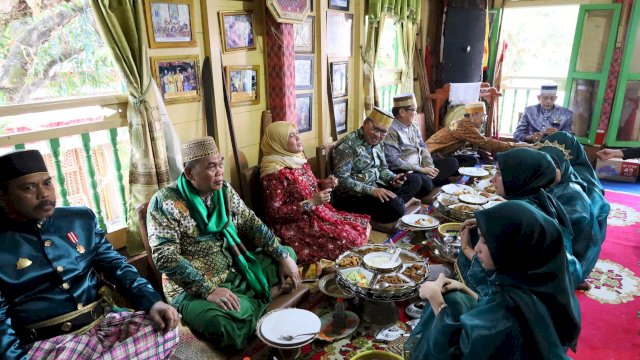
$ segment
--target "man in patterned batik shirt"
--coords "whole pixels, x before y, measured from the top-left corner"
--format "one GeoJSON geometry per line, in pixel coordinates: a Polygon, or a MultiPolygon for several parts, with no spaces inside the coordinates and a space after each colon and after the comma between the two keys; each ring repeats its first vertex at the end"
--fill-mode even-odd
{"type": "Polygon", "coordinates": [[[334,174],[338,179],[338,185],[332,194],[332,201],[336,208],[347,211],[371,215],[373,221],[384,222],[390,222],[395,221],[405,214],[405,202],[409,201],[420,189],[421,181],[415,174],[396,174],[389,170],[386,162],[382,143],[393,120],[393,116],[374,106],[361,128],[348,134],[339,141],[333,150],[333,164],[334,174]]]}
{"type": "Polygon", "coordinates": [[[449,183],[449,177],[453,176],[458,170],[458,161],[452,157],[432,157],[423,139],[418,125],[413,121],[417,110],[417,103],[413,93],[394,96],[394,105],[392,109],[394,120],[384,141],[384,149],[386,160],[391,170],[398,173],[411,171],[421,179],[422,183],[420,190],[415,196],[421,198],[427,195],[436,187],[449,183]]]}
{"type": "Polygon", "coordinates": [[[161,301],[161,297],[143,277],[111,246],[92,211],[83,207],[55,207],[56,197],[53,183],[41,154],[36,150],[21,150],[0,156],[0,265],[0,358],[9,360],[38,359],[103,359],[118,360],[141,359],[163,359],[169,356],[178,341],[177,326],[179,321],[178,314],[174,308],[161,301]],[[116,286],[138,312],[112,312],[100,295],[100,275],[116,286]]]}
{"type": "Polygon", "coordinates": [[[448,126],[443,127],[430,137],[427,141],[427,145],[431,154],[438,154],[444,156],[452,156],[457,159],[461,167],[474,166],[479,162],[474,156],[461,154],[457,155],[453,154],[457,151],[468,145],[491,152],[500,152],[508,150],[514,147],[530,147],[531,145],[524,143],[515,143],[505,142],[482,135],[480,131],[487,117],[484,102],[480,101],[470,103],[465,105],[465,113],[463,118],[455,120],[448,126]]]}
{"type": "Polygon", "coordinates": [[[557,97],[557,85],[542,85],[538,97],[539,104],[526,107],[524,112],[513,135],[515,141],[522,141],[530,143],[535,143],[545,136],[550,135],[558,131],[564,131],[572,134],[573,114],[571,110],[555,104],[557,97]]]}
{"type": "Polygon", "coordinates": [[[247,338],[255,332],[257,322],[264,313],[271,299],[287,278],[296,286],[299,278],[293,249],[281,245],[279,240],[245,204],[229,184],[224,181],[224,162],[212,136],[188,142],[182,146],[182,157],[186,168],[178,180],[155,194],[150,202],[147,218],[149,238],[156,267],[169,278],[163,285],[165,294],[182,315],[185,322],[193,331],[206,337],[218,346],[240,349],[246,346],[247,338]],[[244,243],[253,243],[259,249],[250,252],[245,248],[244,243]]]}

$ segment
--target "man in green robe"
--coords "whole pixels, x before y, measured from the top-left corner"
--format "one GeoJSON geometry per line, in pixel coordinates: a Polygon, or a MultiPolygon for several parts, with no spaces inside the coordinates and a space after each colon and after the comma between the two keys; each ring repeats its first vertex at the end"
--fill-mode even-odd
{"type": "Polygon", "coordinates": [[[182,146],[182,155],[185,169],[177,181],[158,191],[150,201],[147,219],[150,244],[156,266],[167,278],[163,283],[165,295],[178,310],[189,327],[195,332],[208,338],[216,345],[239,349],[245,346],[249,336],[255,332],[257,321],[265,311],[277,284],[283,284],[288,277],[296,287],[299,277],[293,250],[280,244],[279,240],[245,204],[229,184],[224,181],[224,163],[213,138],[207,137],[188,142],[182,146]],[[248,252],[243,243],[255,245],[257,250],[248,252]]]}

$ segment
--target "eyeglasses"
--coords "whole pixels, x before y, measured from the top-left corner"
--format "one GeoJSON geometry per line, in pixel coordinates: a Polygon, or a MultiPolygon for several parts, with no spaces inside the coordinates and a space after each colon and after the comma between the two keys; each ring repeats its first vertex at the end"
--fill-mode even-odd
{"type": "Polygon", "coordinates": [[[368,120],[368,122],[371,127],[371,131],[382,136],[384,136],[389,132],[385,129],[383,129],[375,126],[371,120],[368,120]]]}
{"type": "Polygon", "coordinates": [[[417,110],[416,108],[406,108],[403,110],[407,111],[414,112],[414,113],[418,111],[417,110]]]}
{"type": "Polygon", "coordinates": [[[540,95],[540,100],[543,101],[553,100],[554,102],[557,98],[557,96],[544,96],[540,95]]]}

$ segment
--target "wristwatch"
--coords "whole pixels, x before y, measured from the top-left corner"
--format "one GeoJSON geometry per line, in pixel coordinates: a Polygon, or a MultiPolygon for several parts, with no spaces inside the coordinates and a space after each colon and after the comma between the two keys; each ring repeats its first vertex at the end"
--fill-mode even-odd
{"type": "Polygon", "coordinates": [[[313,206],[309,201],[304,201],[306,202],[303,202],[302,206],[304,211],[312,211],[310,210],[314,207],[313,206]]]}

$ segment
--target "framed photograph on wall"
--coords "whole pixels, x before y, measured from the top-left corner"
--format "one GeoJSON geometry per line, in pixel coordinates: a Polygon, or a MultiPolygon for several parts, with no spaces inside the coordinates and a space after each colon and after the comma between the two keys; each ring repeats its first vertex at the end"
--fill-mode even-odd
{"type": "Polygon", "coordinates": [[[255,37],[255,30],[253,14],[251,11],[221,11],[219,14],[219,18],[221,38],[223,52],[228,52],[244,50],[256,50],[255,37]]]}
{"type": "Polygon", "coordinates": [[[351,57],[353,18],[353,14],[331,11],[327,11],[327,54],[331,56],[346,57],[351,57]]]}
{"type": "Polygon", "coordinates": [[[304,22],[300,24],[293,24],[294,34],[294,51],[297,53],[313,53],[314,49],[314,16],[307,16],[304,22]]]}
{"type": "Polygon", "coordinates": [[[349,4],[350,0],[328,0],[328,8],[334,10],[349,11],[349,4]]]}
{"type": "Polygon", "coordinates": [[[348,110],[348,98],[343,98],[339,99],[334,99],[333,102],[334,127],[335,127],[336,134],[341,134],[347,132],[348,110]]]}
{"type": "Polygon", "coordinates": [[[199,76],[199,61],[197,55],[188,55],[184,56],[164,57],[151,57],[152,74],[158,86],[163,99],[166,104],[194,101],[200,100],[201,86],[199,76]]]}
{"type": "Polygon", "coordinates": [[[314,55],[295,55],[295,90],[309,90],[313,89],[314,63],[314,55]]]}
{"type": "Polygon", "coordinates": [[[259,104],[260,100],[259,89],[259,78],[260,76],[259,65],[249,65],[245,66],[225,66],[226,80],[226,86],[229,96],[230,105],[233,106],[259,104]]]}
{"type": "Polygon", "coordinates": [[[348,95],[348,61],[334,61],[336,62],[331,62],[330,67],[332,94],[333,97],[342,97],[348,95]]]}
{"type": "Polygon", "coordinates": [[[296,124],[298,128],[298,133],[303,133],[311,131],[312,127],[312,115],[313,93],[309,93],[305,94],[296,94],[296,124]]]}
{"type": "Polygon", "coordinates": [[[192,47],[196,46],[196,42],[193,21],[194,8],[193,4],[193,0],[144,0],[147,30],[150,48],[187,47],[192,47]]]}

